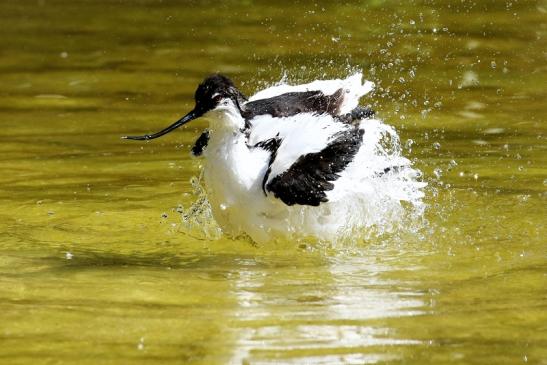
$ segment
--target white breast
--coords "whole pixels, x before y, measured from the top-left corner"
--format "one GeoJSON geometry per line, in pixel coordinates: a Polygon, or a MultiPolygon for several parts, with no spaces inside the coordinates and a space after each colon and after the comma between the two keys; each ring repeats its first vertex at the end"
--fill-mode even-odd
{"type": "Polygon", "coordinates": [[[211,127],[209,144],[204,153],[206,158],[204,162],[204,177],[207,188],[208,199],[215,219],[225,230],[229,228],[231,234],[236,235],[249,230],[249,221],[240,216],[249,210],[251,206],[254,210],[259,209],[260,198],[263,194],[261,188],[264,175],[268,165],[269,152],[259,149],[249,149],[246,142],[246,137],[237,129],[233,128],[239,124],[237,120],[229,121],[222,118],[234,118],[234,114],[218,112],[208,115],[211,127]]]}

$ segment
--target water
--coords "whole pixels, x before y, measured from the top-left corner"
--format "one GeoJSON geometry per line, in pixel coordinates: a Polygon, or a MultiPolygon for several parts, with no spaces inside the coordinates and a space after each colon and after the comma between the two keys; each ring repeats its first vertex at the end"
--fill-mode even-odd
{"type": "Polygon", "coordinates": [[[8,1],[0,3],[0,121],[1,125],[0,226],[0,353],[1,363],[114,364],[125,363],[172,364],[374,363],[547,364],[546,194],[545,107],[545,41],[547,4],[543,1],[427,1],[421,2],[375,1],[356,3],[227,3],[179,4],[167,1],[113,2],[8,1]],[[379,86],[373,100],[379,116],[398,130],[407,154],[428,180],[426,224],[419,233],[406,232],[376,237],[350,245],[296,245],[293,241],[263,246],[225,239],[209,240],[198,232],[185,233],[179,211],[196,201],[190,179],[199,174],[199,160],[189,158],[189,146],[206,124],[202,121],[155,142],[140,144],[119,140],[119,136],[157,130],[191,109],[194,87],[209,72],[220,71],[229,74],[247,94],[284,77],[295,82],[346,75],[360,68],[379,86]]]}

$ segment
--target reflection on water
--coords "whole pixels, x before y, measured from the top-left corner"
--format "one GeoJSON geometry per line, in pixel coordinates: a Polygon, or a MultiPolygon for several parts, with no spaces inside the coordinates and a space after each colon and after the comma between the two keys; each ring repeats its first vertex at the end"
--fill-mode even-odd
{"type": "Polygon", "coordinates": [[[334,260],[317,266],[321,271],[312,276],[303,275],[273,282],[265,275],[242,271],[235,287],[240,309],[235,315],[241,319],[237,350],[230,363],[241,363],[245,358],[254,363],[269,363],[277,361],[304,363],[367,363],[399,358],[394,354],[385,354],[379,347],[401,345],[409,346],[421,344],[421,341],[410,338],[399,338],[392,335],[389,328],[370,324],[371,320],[381,320],[385,318],[420,315],[427,311],[422,294],[406,288],[393,291],[394,282],[379,278],[379,273],[390,270],[388,265],[376,263],[374,259],[359,257],[350,258],[344,257],[343,261],[334,260]],[[270,288],[266,293],[261,292],[264,287],[270,288]],[[317,275],[321,277],[320,281],[316,280],[317,275]]]}
{"type": "Polygon", "coordinates": [[[545,253],[546,180],[545,125],[545,3],[541,1],[391,1],[299,3],[187,3],[147,0],[134,3],[43,1],[0,2],[0,152],[0,356],[3,363],[115,364],[124,363],[176,364],[375,363],[544,364],[547,359],[545,253]],[[194,88],[206,73],[220,71],[229,74],[247,95],[284,77],[291,83],[347,75],[360,68],[379,86],[371,100],[380,117],[398,129],[405,151],[428,180],[426,222],[417,233],[412,229],[350,243],[304,245],[286,241],[264,247],[226,239],[210,240],[187,229],[180,215],[195,203],[191,178],[199,175],[200,159],[189,159],[189,147],[206,124],[199,122],[161,140],[135,145],[120,140],[119,136],[153,130],[174,120],[191,107],[194,88]]]}

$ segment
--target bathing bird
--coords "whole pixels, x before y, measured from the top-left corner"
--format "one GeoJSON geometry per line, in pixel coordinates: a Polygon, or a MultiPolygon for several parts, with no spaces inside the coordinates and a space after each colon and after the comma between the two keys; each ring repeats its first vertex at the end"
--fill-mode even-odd
{"type": "Polygon", "coordinates": [[[282,238],[311,238],[331,240],[357,233],[362,229],[378,223],[373,217],[388,205],[401,207],[401,200],[417,205],[423,195],[421,190],[425,184],[419,181],[419,173],[401,153],[397,135],[393,128],[374,118],[374,113],[370,107],[359,106],[359,99],[373,90],[373,82],[362,82],[362,73],[357,73],[344,79],[321,80],[299,85],[280,84],[260,91],[248,99],[225,75],[213,74],[200,83],[195,93],[195,107],[187,114],[166,128],[156,133],[122,138],[133,140],[151,140],[164,135],[202,116],[209,120],[209,127],[197,139],[192,149],[194,156],[204,156],[204,179],[208,199],[214,219],[225,233],[233,237],[245,235],[260,243],[282,238]],[[386,186],[391,181],[393,186],[386,186]]]}

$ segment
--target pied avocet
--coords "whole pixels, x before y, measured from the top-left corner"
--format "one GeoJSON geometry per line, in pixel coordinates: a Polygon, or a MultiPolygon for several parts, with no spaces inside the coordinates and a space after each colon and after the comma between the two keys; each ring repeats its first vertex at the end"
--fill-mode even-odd
{"type": "Polygon", "coordinates": [[[374,118],[371,108],[358,106],[359,99],[374,88],[371,82],[362,82],[362,75],[358,73],[344,79],[315,81],[307,84],[293,86],[282,84],[265,89],[248,98],[238,90],[230,79],[220,74],[209,75],[196,89],[194,109],[170,126],[154,134],[123,137],[135,140],[150,140],[161,136],[199,117],[206,117],[210,122],[209,129],[203,132],[192,149],[193,154],[205,156],[204,177],[208,197],[214,217],[224,232],[232,236],[247,235],[257,242],[290,237],[313,237],[330,240],[355,234],[386,219],[386,212],[402,209],[401,201],[406,201],[415,206],[420,205],[425,183],[418,181],[420,174],[401,153],[398,137],[394,129],[374,118]]]}

